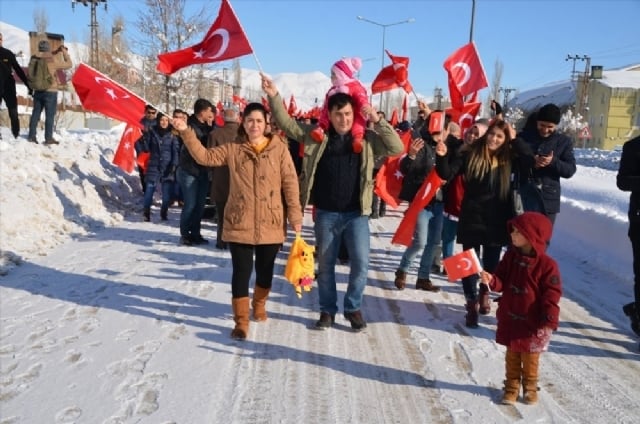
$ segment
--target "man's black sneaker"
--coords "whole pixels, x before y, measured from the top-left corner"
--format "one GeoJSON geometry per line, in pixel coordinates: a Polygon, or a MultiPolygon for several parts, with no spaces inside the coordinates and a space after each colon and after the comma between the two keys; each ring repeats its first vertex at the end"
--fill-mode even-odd
{"type": "Polygon", "coordinates": [[[210,242],[201,236],[197,236],[192,239],[193,244],[198,245],[207,244],[210,242]]]}
{"type": "Polygon", "coordinates": [[[181,238],[180,236],[179,244],[187,246],[191,246],[194,244],[190,237],[186,236],[182,236],[181,238]]]}
{"type": "Polygon", "coordinates": [[[329,328],[334,324],[335,320],[335,316],[325,312],[321,312],[319,320],[315,323],[315,328],[324,330],[329,328]]]}
{"type": "Polygon", "coordinates": [[[359,311],[348,312],[344,312],[344,316],[350,323],[353,330],[359,331],[364,329],[367,325],[362,316],[361,312],[359,311]]]}

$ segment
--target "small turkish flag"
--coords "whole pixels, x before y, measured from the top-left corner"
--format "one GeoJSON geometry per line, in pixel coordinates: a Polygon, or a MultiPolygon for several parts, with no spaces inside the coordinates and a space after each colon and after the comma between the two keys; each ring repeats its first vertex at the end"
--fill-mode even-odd
{"type": "Polygon", "coordinates": [[[469,249],[455,255],[445,258],[442,262],[447,274],[448,280],[452,282],[478,273],[482,271],[482,267],[474,249],[469,249]]]}
{"type": "Polygon", "coordinates": [[[437,174],[434,166],[423,182],[420,188],[411,202],[392,239],[392,243],[407,246],[411,245],[418,216],[421,210],[425,208],[431,201],[434,197],[444,181],[437,174]]]}
{"type": "Polygon", "coordinates": [[[135,163],[134,154],[134,144],[142,135],[140,128],[129,125],[127,125],[124,131],[116,151],[113,158],[112,163],[116,165],[129,174],[133,171],[135,163]]]}
{"type": "Polygon", "coordinates": [[[399,134],[401,140],[402,140],[405,147],[402,154],[387,158],[377,173],[375,179],[375,185],[374,192],[389,206],[393,208],[398,208],[401,202],[399,196],[402,188],[402,184],[404,176],[399,168],[400,162],[408,150],[408,147],[411,141],[411,131],[407,131],[399,134]]]}
{"type": "Polygon", "coordinates": [[[430,134],[434,134],[442,132],[444,128],[444,115],[442,111],[433,111],[429,116],[429,125],[428,130],[430,134]]]}
{"type": "Polygon", "coordinates": [[[481,105],[481,103],[477,102],[475,103],[465,103],[462,109],[448,108],[445,111],[445,113],[451,116],[451,121],[459,124],[462,134],[475,123],[476,116],[478,115],[481,105]]]}

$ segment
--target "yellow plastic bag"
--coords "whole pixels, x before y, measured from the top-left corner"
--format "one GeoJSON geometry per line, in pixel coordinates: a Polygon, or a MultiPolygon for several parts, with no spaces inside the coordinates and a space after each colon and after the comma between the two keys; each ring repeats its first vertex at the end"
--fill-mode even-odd
{"type": "Polygon", "coordinates": [[[309,292],[314,279],[315,272],[314,265],[314,255],[315,248],[309,245],[304,241],[299,233],[297,233],[291,247],[284,274],[285,278],[295,287],[296,294],[300,299],[302,296],[302,291],[309,292]]]}

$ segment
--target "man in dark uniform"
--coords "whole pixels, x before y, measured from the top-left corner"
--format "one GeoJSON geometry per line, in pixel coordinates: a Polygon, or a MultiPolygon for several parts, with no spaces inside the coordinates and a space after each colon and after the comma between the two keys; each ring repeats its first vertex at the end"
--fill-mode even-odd
{"type": "Polygon", "coordinates": [[[12,133],[15,138],[19,136],[20,128],[17,106],[16,86],[12,71],[15,71],[17,75],[27,87],[30,96],[33,92],[29,85],[27,76],[24,71],[17,62],[15,54],[9,50],[3,47],[3,37],[0,32],[0,101],[4,99],[10,119],[12,133]]]}
{"type": "Polygon", "coordinates": [[[629,317],[632,329],[636,334],[640,336],[640,135],[624,144],[617,177],[617,187],[623,191],[631,191],[628,213],[629,225],[628,235],[631,241],[633,258],[634,286],[634,301],[623,306],[624,313],[629,317]]]}

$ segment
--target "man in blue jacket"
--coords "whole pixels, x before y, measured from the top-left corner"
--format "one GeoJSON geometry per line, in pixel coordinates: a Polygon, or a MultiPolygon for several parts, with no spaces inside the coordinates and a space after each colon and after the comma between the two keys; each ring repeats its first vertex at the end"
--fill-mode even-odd
{"type": "Polygon", "coordinates": [[[537,113],[536,128],[526,129],[520,135],[531,148],[535,155],[535,164],[530,177],[531,182],[536,185],[541,192],[546,214],[553,223],[560,208],[560,199],[561,195],[560,178],[570,178],[576,173],[576,163],[571,139],[556,130],[561,118],[561,111],[555,104],[549,103],[540,108],[537,113]]]}
{"type": "Polygon", "coordinates": [[[628,141],[624,144],[617,177],[617,186],[621,191],[631,191],[628,213],[629,225],[628,235],[631,241],[633,258],[634,286],[634,301],[623,306],[623,310],[630,320],[632,330],[640,337],[640,136],[628,141]]]}

